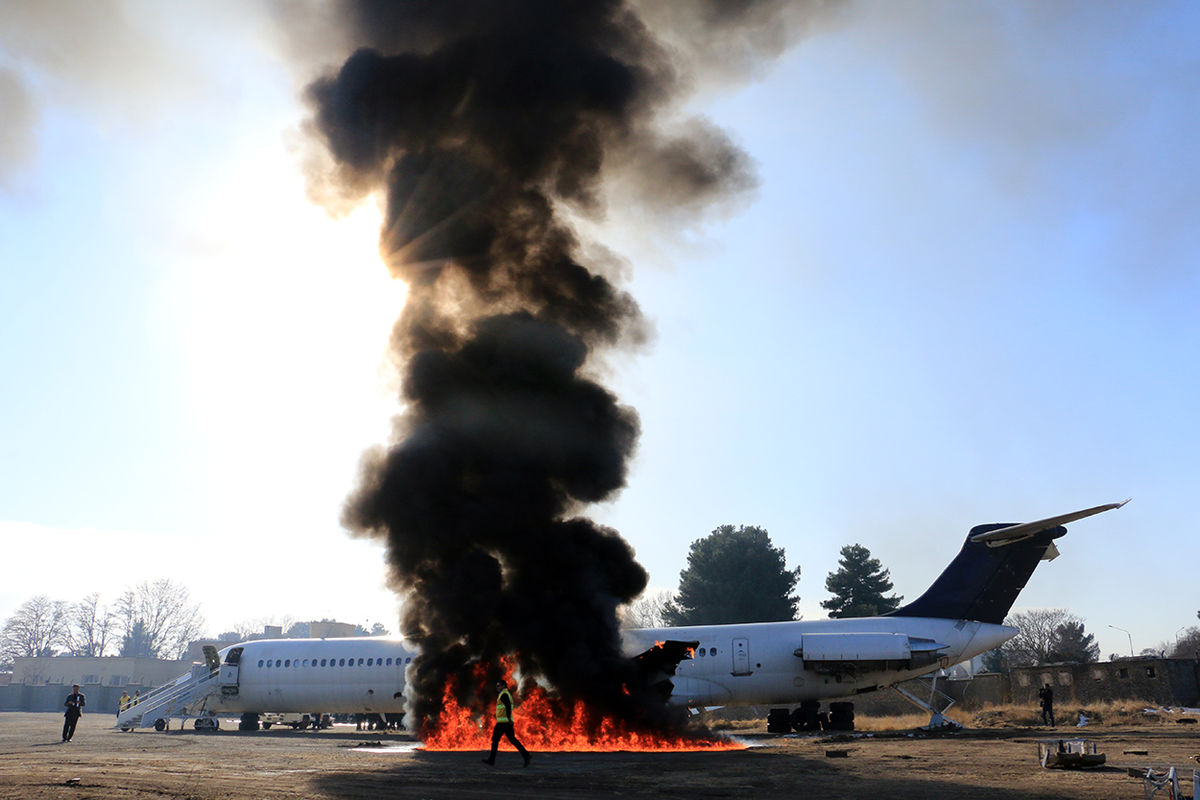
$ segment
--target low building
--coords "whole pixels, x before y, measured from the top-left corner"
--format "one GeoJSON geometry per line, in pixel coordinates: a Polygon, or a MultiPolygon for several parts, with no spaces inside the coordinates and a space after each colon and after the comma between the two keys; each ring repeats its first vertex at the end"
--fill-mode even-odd
{"type": "Polygon", "coordinates": [[[1083,704],[1125,699],[1143,700],[1165,706],[1181,706],[1194,707],[1200,704],[1200,660],[1189,658],[1162,658],[1148,656],[1085,664],[1072,663],[1013,668],[1010,673],[1012,701],[1019,704],[1037,704],[1037,691],[1048,683],[1052,687],[1056,704],[1067,702],[1083,704]]]}
{"type": "Polygon", "coordinates": [[[142,658],[55,656],[51,657],[20,657],[14,659],[12,672],[7,685],[0,685],[0,711],[58,711],[73,684],[79,684],[87,699],[88,710],[114,712],[122,691],[145,693],[173,679],[189,669],[190,662],[142,658]]]}

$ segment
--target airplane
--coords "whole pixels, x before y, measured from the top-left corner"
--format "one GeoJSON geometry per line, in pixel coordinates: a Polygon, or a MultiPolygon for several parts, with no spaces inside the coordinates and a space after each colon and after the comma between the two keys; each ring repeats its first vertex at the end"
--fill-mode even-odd
{"type": "MultiPolygon", "coordinates": [[[[622,649],[630,658],[654,658],[670,703],[696,710],[720,706],[768,705],[801,707],[772,709],[768,723],[811,730],[820,700],[848,697],[892,687],[931,713],[931,726],[950,724],[939,710],[897,686],[903,681],[927,675],[996,648],[1019,632],[1002,623],[1039,562],[1059,556],[1054,541],[1066,533],[1066,524],[1124,506],[1128,499],[1027,523],[978,525],[971,529],[959,553],[921,597],[889,613],[876,617],[632,629],[622,630],[622,649]]],[[[218,728],[218,716],[241,715],[241,730],[258,729],[260,715],[270,713],[403,714],[405,669],[420,652],[417,644],[390,636],[320,639],[268,639],[247,641],[221,650],[205,647],[205,661],[118,714],[116,726],[124,730],[141,727],[167,728],[170,718],[194,719],[197,730],[218,728]]]]}

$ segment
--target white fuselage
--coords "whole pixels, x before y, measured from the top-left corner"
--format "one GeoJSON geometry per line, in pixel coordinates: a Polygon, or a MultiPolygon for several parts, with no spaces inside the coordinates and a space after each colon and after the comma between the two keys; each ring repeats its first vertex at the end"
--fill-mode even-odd
{"type": "MultiPolygon", "coordinates": [[[[876,617],[868,618],[624,630],[621,647],[631,658],[666,640],[698,642],[694,655],[681,661],[674,675],[671,702],[692,707],[761,704],[796,704],[806,700],[841,697],[885,687],[990,650],[1015,635],[1015,628],[970,621],[922,618],[876,617]],[[804,660],[805,653],[817,651],[805,638],[829,651],[829,642],[897,641],[931,649],[916,653],[911,661],[867,657],[860,661],[850,652],[840,662],[804,660]]],[[[217,713],[267,712],[398,713],[404,710],[405,669],[420,650],[412,643],[393,638],[356,637],[341,639],[299,639],[257,640],[240,644],[241,656],[235,670],[223,663],[221,669],[222,693],[209,700],[207,710],[217,713]]],[[[220,651],[224,662],[234,647],[220,651]]]]}
{"type": "Polygon", "coordinates": [[[398,713],[404,710],[404,671],[418,652],[411,644],[392,638],[356,637],[339,639],[297,639],[255,640],[240,644],[241,656],[235,670],[225,663],[231,648],[220,651],[222,693],[209,701],[208,710],[219,713],[242,712],[398,713]]]}
{"type": "MultiPolygon", "coordinates": [[[[636,654],[665,639],[699,642],[693,657],[680,662],[673,680],[672,703],[695,707],[728,705],[789,704],[846,696],[887,687],[986,652],[1017,634],[1016,628],[970,621],[923,618],[873,617],[866,618],[625,630],[625,650],[636,654]],[[808,635],[839,634],[852,638],[859,634],[888,634],[946,645],[931,651],[929,657],[907,669],[902,662],[890,661],[885,665],[874,659],[860,662],[849,675],[824,663],[816,664],[797,655],[808,635]]],[[[841,664],[854,663],[852,657],[841,664]]]]}

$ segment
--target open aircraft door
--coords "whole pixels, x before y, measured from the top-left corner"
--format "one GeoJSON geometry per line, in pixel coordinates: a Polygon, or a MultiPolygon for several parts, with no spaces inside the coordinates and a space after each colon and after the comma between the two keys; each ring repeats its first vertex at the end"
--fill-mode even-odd
{"type": "Polygon", "coordinates": [[[235,647],[230,650],[225,659],[225,663],[220,666],[218,678],[218,684],[221,688],[222,695],[231,696],[238,694],[240,660],[243,648],[235,647]]]}
{"type": "Polygon", "coordinates": [[[732,640],[732,656],[733,662],[732,675],[748,675],[752,674],[749,657],[748,639],[744,638],[737,638],[732,640]]]}

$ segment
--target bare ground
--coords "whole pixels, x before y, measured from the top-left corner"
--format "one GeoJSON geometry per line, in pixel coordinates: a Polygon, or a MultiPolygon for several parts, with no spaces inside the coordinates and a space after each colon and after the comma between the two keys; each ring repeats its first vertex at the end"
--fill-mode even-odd
{"type": "Polygon", "coordinates": [[[1127,775],[1128,768],[1177,766],[1189,781],[1200,750],[1200,725],[1163,725],[1088,729],[1011,728],[972,730],[935,737],[878,733],[839,740],[824,736],[770,736],[758,733],[737,734],[752,746],[744,751],[709,753],[536,753],[528,770],[512,750],[502,750],[496,768],[480,763],[481,753],[426,753],[407,734],[357,732],[350,726],[318,732],[285,730],[202,733],[189,730],[119,732],[109,715],[85,714],[72,743],[59,743],[62,719],[58,714],[0,713],[0,798],[90,798],[116,800],[170,797],[231,800],[286,798],[357,800],[384,798],[602,798],[624,796],[696,798],[763,798],[784,797],[928,799],[951,798],[1072,798],[1143,798],[1142,782],[1127,775]],[[1079,735],[1095,740],[1109,761],[1102,769],[1074,772],[1041,769],[1037,763],[1038,740],[1079,735]],[[832,750],[849,751],[847,757],[827,757],[832,750]],[[1133,749],[1147,751],[1146,755],[1124,754],[1133,749]]]}

